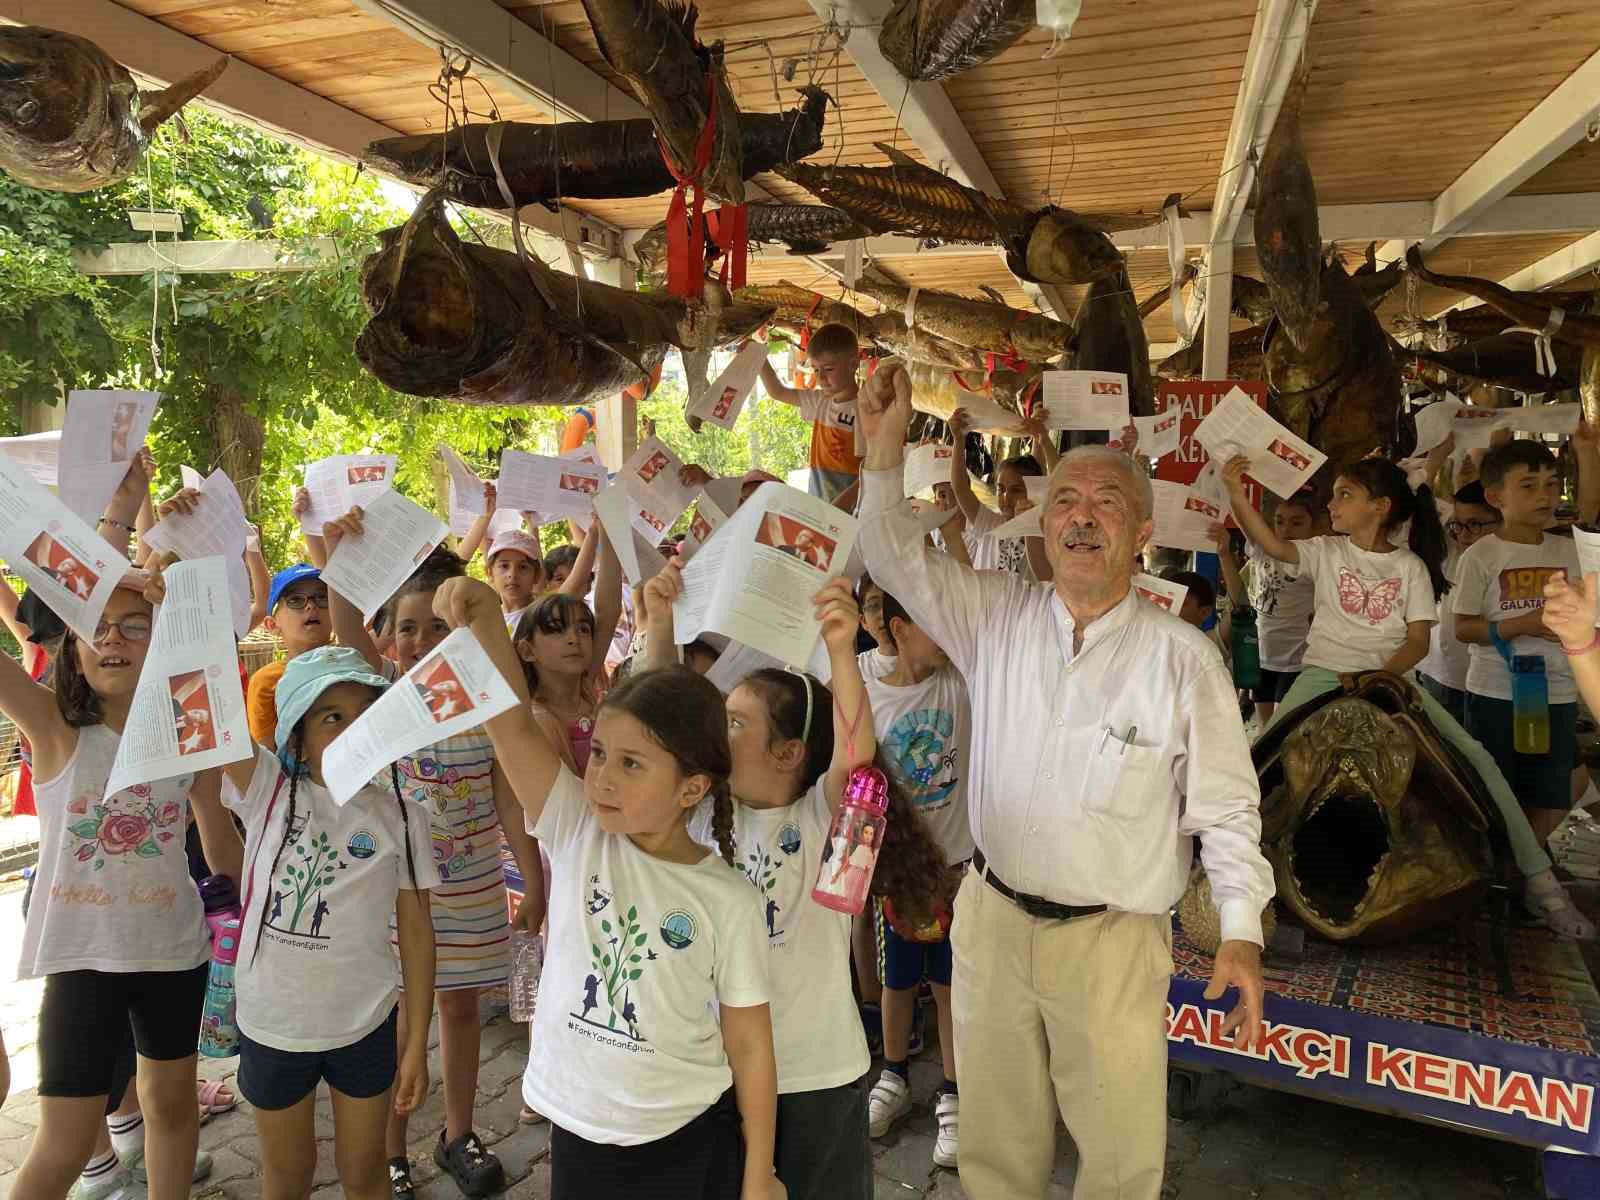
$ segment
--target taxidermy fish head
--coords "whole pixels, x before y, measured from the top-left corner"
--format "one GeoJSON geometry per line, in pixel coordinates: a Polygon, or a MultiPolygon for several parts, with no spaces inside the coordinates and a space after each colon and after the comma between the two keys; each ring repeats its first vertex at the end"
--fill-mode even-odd
{"type": "Polygon", "coordinates": [[[1303,924],[1332,941],[1384,942],[1449,919],[1476,900],[1491,869],[1487,835],[1469,805],[1451,802],[1461,792],[1434,740],[1422,746],[1410,718],[1395,719],[1367,700],[1348,696],[1328,703],[1301,721],[1281,742],[1281,783],[1267,790],[1276,771],[1263,771],[1263,849],[1275,870],[1279,898],[1303,924]]]}
{"type": "Polygon", "coordinates": [[[75,36],[35,27],[0,28],[0,167],[26,185],[62,191],[81,191],[105,185],[129,169],[145,143],[137,118],[138,91],[130,75],[91,43],[75,36]]]}

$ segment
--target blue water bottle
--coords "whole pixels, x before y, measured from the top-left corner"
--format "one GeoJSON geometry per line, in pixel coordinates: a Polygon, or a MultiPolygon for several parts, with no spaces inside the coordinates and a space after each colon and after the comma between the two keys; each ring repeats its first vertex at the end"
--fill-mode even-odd
{"type": "Polygon", "coordinates": [[[1550,752],[1550,731],[1548,685],[1544,658],[1537,655],[1512,655],[1511,660],[1514,748],[1519,754],[1544,755],[1550,752]]]}
{"type": "Polygon", "coordinates": [[[236,1023],[235,966],[240,938],[240,920],[230,918],[222,922],[213,942],[213,955],[204,1003],[198,1048],[201,1055],[213,1058],[227,1058],[238,1054],[239,1031],[236,1023]]]}

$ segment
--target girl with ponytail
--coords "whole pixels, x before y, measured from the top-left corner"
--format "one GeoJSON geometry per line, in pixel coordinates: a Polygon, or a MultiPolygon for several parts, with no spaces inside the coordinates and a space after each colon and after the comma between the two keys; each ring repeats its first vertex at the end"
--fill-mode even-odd
{"type": "MultiPolygon", "coordinates": [[[[1250,503],[1243,482],[1250,461],[1243,455],[1234,457],[1222,470],[1234,517],[1247,536],[1275,560],[1294,565],[1313,580],[1315,604],[1301,675],[1276,708],[1273,723],[1315,697],[1340,687],[1340,676],[1380,670],[1406,678],[1429,651],[1431,626],[1437,621],[1437,600],[1450,586],[1443,573],[1447,546],[1431,493],[1425,486],[1413,491],[1400,468],[1384,459],[1368,458],[1346,467],[1336,478],[1328,509],[1334,534],[1291,541],[1278,537],[1250,503]],[[1406,549],[1391,541],[1409,521],[1406,549]]],[[[1515,862],[1526,878],[1525,900],[1530,910],[1550,928],[1569,937],[1593,937],[1595,929],[1568,899],[1516,796],[1494,759],[1425,688],[1413,690],[1436,730],[1470,762],[1485,783],[1503,817],[1515,862]]]]}
{"type": "Polygon", "coordinates": [[[491,588],[459,577],[434,593],[435,612],[453,627],[469,627],[522,702],[486,723],[497,758],[522,804],[527,825],[553,862],[548,944],[522,1098],[551,1121],[552,1196],[557,1200],[642,1200],[691,1196],[708,1200],[779,1200],[783,1193],[773,1170],[775,1079],[764,925],[757,898],[732,867],[729,734],[726,710],[717,687],[685,667],[636,671],[606,695],[596,715],[587,767],[581,781],[535,722],[525,675],[491,588]],[[710,807],[719,850],[713,853],[690,837],[687,819],[703,803],[710,807]]]}

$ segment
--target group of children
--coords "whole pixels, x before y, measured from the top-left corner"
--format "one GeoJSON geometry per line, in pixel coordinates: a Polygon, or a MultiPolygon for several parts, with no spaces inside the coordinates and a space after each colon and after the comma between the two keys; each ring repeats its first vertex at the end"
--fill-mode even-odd
{"type": "MultiPolygon", "coordinates": [[[[104,1122],[135,1078],[147,1129],[143,1158],[154,1200],[186,1196],[197,1159],[196,1044],[210,948],[183,841],[192,819],[206,872],[235,880],[244,910],[236,974],[240,1093],[252,1106],[261,1140],[264,1197],[300,1200],[314,1179],[316,1085],[330,1087],[339,1178],[354,1200],[413,1196],[406,1122],[429,1091],[428,1028],[437,1002],[444,1119],[433,1157],[469,1197],[499,1191],[505,1171],[474,1131],[482,991],[506,982],[511,930],[548,931],[523,1093],[525,1122],[551,1120],[554,1196],[861,1199],[873,1195],[871,1145],[912,1108],[908,1071],[925,983],[935,1008],[945,1077],[934,1099],[936,1164],[958,1164],[960,1103],[951,1000],[953,895],[975,847],[966,802],[972,719],[966,684],[940,647],[872,577],[830,579],[812,598],[828,670],[734,669],[749,649],[708,638],[678,648],[672,611],[683,585],[677,562],[631,590],[597,520],[577,544],[544,555],[536,530],[503,531],[486,546],[484,584],[465,568],[486,537],[487,514],[458,546],[430,553],[369,626],[319,570],[342,541],[367,536],[357,508],[307,538],[307,559],[272,575],[262,606],[286,656],[250,676],[246,703],[256,754],[226,767],[102,795],[149,643],[167,559],[131,566],[89,642],[64,632],[48,686],[10,658],[0,664],[0,704],[31,744],[42,843],[20,974],[46,978],[39,1031],[41,1127],[15,1184],[19,1196],[102,1200],[121,1184],[104,1122]],[[400,759],[341,807],[324,786],[324,754],[345,728],[457,627],[470,629],[520,701],[482,726],[400,759]],[[857,918],[811,900],[812,885],[851,866],[829,832],[858,770],[883,770],[890,798],[868,909],[857,918]],[[509,912],[501,847],[521,873],[525,899],[509,912]]],[[[1248,601],[1258,613],[1263,672],[1252,700],[1264,725],[1357,671],[1423,669],[1427,714],[1484,776],[1505,817],[1532,912],[1565,935],[1593,935],[1550,871],[1541,843],[1571,802],[1577,689],[1600,694],[1593,579],[1582,589],[1571,539],[1550,532],[1555,460],[1536,442],[1510,442],[1487,455],[1442,522],[1430,492],[1378,457],[1345,469],[1324,514],[1301,496],[1277,504],[1269,523],[1247,502],[1242,458],[1223,470],[1235,519],[1248,538],[1248,601]],[[1528,755],[1511,743],[1508,654],[1541,657],[1549,684],[1550,754],[1528,755]]],[[[934,501],[948,517],[927,547],[975,567],[1049,581],[1040,539],[994,537],[1057,461],[1049,436],[1035,425],[1031,450],[997,464],[998,514],[977,500],[961,450],[934,501]]],[[[849,508],[862,456],[855,426],[857,347],[848,330],[825,326],[810,341],[820,391],[788,390],[764,367],[767,390],[811,419],[816,491],[849,508]]],[[[106,512],[102,533],[121,534],[148,500],[150,464],[141,457],[106,512]]],[[[1578,437],[1582,477],[1600,486],[1595,440],[1578,437]]],[[[1245,602],[1240,564],[1223,555],[1230,591],[1245,602]]],[[[1201,622],[1207,597],[1197,583],[1183,616],[1201,622]]],[[[964,450],[965,413],[950,428],[964,450]]]]}

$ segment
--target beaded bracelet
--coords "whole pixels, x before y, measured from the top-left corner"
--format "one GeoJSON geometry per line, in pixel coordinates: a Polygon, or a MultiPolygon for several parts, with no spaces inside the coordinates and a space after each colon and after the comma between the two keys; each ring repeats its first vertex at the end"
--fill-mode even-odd
{"type": "Polygon", "coordinates": [[[102,515],[98,520],[98,522],[129,533],[136,533],[135,526],[102,515]]]}

